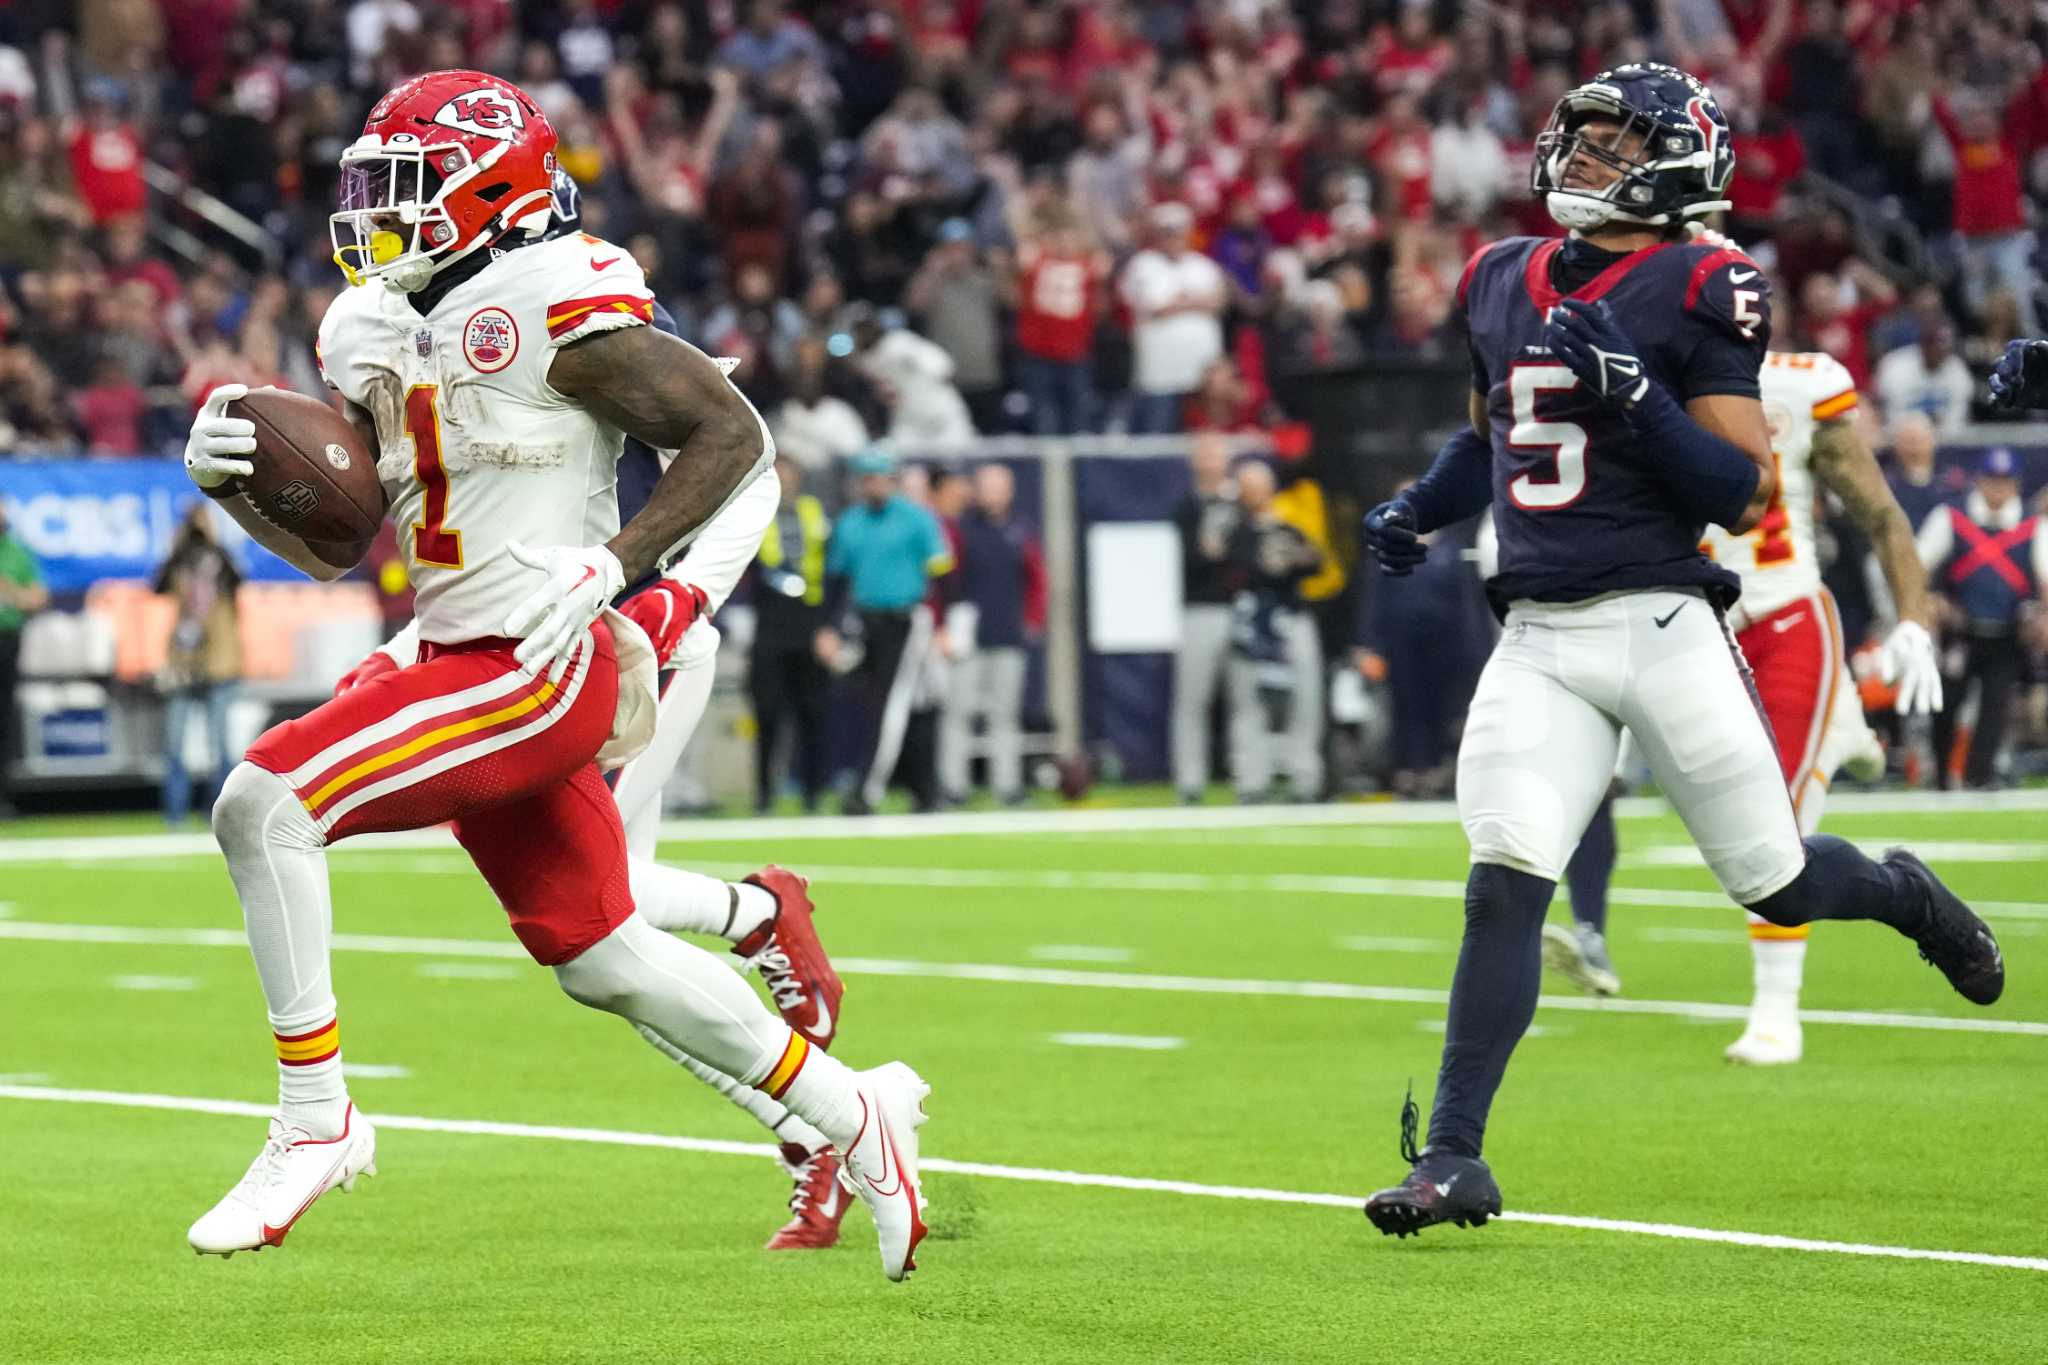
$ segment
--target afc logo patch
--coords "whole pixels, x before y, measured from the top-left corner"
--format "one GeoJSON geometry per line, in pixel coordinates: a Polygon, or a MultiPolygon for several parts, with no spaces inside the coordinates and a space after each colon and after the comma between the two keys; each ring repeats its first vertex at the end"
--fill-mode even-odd
{"type": "Polygon", "coordinates": [[[471,316],[465,325],[463,337],[463,354],[473,368],[484,374],[494,373],[507,367],[516,356],[519,342],[516,324],[510,314],[503,308],[492,306],[480,309],[471,316]]]}
{"type": "Polygon", "coordinates": [[[294,480],[276,492],[270,500],[278,521],[286,523],[298,522],[318,507],[319,497],[317,490],[303,480],[294,480]]]}
{"type": "Polygon", "coordinates": [[[525,113],[515,98],[499,90],[487,88],[457,96],[443,105],[434,116],[434,123],[474,134],[510,141],[525,125],[525,113]]]}

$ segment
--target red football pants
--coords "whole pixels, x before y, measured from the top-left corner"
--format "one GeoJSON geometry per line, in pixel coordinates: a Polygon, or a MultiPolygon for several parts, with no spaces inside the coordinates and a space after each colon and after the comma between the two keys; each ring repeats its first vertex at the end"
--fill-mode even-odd
{"type": "MultiPolygon", "coordinates": [[[[1844,670],[1842,628],[1832,595],[1823,589],[1750,624],[1737,637],[1771,726],[1787,787],[1796,807],[1806,798],[1844,670]]],[[[1820,774],[1823,786],[1828,775],[1820,774]]]]}
{"type": "Polygon", "coordinates": [[[565,962],[611,933],[632,911],[621,817],[593,759],[611,731],[619,678],[611,638],[602,623],[593,627],[594,648],[585,648],[558,684],[524,674],[513,659],[515,640],[493,638],[453,645],[423,645],[419,663],[375,676],[297,719],[273,727],[248,751],[247,760],[287,781],[330,844],[353,835],[453,823],[455,836],[497,895],[523,945],[543,965],[565,962]]]}

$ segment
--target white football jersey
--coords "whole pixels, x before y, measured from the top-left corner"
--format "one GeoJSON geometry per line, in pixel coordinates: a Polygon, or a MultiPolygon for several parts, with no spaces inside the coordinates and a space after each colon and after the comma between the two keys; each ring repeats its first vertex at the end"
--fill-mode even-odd
{"type": "MultiPolygon", "coordinates": [[[[326,381],[376,422],[379,473],[415,597],[420,639],[451,643],[503,635],[509,613],[544,582],[541,572],[514,562],[505,546],[514,539],[531,549],[602,544],[619,531],[615,473],[625,434],[553,390],[547,376],[558,347],[600,331],[651,323],[654,298],[628,252],[587,234],[574,234],[505,252],[420,315],[409,296],[374,282],[344,290],[319,327],[318,358],[326,381]]],[[[620,649],[622,723],[645,638],[615,615],[610,620],[620,649]]]]}
{"type": "Polygon", "coordinates": [[[1818,591],[1821,581],[1815,534],[1816,483],[1811,460],[1812,439],[1820,423],[1852,412],[1858,400],[1850,372],[1827,353],[1768,352],[1761,369],[1761,396],[1778,470],[1778,491],[1758,526],[1740,536],[1709,526],[1702,549],[1714,559],[1739,575],[1742,580],[1740,610],[1750,621],[1758,620],[1818,591]]]}
{"type": "Polygon", "coordinates": [[[653,297],[630,253],[594,237],[574,234],[509,251],[452,290],[424,317],[408,296],[373,282],[341,293],[319,329],[319,359],[327,381],[375,419],[379,472],[410,578],[423,640],[442,644],[501,635],[508,615],[542,581],[539,572],[513,562],[504,546],[515,538],[530,548],[601,544],[617,533],[616,467],[625,435],[551,389],[547,374],[558,347],[594,332],[651,322],[653,297]]]}

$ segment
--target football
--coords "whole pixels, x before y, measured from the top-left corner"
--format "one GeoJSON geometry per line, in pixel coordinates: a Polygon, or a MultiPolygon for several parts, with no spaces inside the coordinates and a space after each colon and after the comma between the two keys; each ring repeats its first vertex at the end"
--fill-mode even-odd
{"type": "Polygon", "coordinates": [[[264,519],[304,540],[325,561],[344,568],[360,562],[384,517],[385,496],[377,475],[375,458],[356,429],[338,411],[320,399],[275,388],[260,388],[227,405],[226,414],[255,423],[254,474],[222,485],[221,493],[241,492],[264,519]]]}

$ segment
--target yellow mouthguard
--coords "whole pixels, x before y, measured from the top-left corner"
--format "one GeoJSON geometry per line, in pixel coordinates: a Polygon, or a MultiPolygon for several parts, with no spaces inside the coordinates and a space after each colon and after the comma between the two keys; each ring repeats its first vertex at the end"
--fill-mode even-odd
{"type": "Polygon", "coordinates": [[[386,230],[374,231],[367,247],[360,245],[343,246],[335,251],[332,258],[352,286],[362,284],[361,265],[351,263],[351,258],[360,259],[367,256],[369,263],[381,265],[397,258],[404,250],[403,239],[396,233],[386,230]]]}

